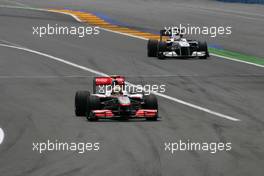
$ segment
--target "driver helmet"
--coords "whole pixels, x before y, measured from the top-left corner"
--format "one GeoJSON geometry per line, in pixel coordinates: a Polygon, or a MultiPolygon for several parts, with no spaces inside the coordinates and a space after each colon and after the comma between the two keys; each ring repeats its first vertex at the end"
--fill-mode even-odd
{"type": "Polygon", "coordinates": [[[122,87],[120,85],[114,84],[112,88],[112,95],[118,95],[122,94],[122,87]]]}

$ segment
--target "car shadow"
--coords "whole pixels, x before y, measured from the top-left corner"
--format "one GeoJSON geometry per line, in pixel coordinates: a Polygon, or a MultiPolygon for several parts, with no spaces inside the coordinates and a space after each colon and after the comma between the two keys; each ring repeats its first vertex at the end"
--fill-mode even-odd
{"type": "Polygon", "coordinates": [[[210,57],[206,58],[207,59],[193,58],[188,58],[184,57],[186,58],[182,57],[178,57],[176,58],[170,57],[162,59],[160,59],[157,58],[157,60],[163,60],[161,61],[170,60],[191,60],[189,61],[196,60],[202,60],[200,61],[210,60],[210,57]]]}
{"type": "Polygon", "coordinates": [[[155,121],[151,121],[143,119],[119,119],[121,120],[117,119],[119,120],[115,119],[100,119],[97,121],[88,121],[85,117],[85,121],[87,122],[94,123],[134,123],[138,122],[143,123],[157,123],[162,121],[161,117],[158,117],[160,118],[155,121]]]}

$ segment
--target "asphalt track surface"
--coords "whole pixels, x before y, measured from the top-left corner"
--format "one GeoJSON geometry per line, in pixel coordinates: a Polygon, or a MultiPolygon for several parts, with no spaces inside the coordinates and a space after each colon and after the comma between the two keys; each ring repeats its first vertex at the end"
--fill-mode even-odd
{"type": "MultiPolygon", "coordinates": [[[[163,98],[159,98],[161,120],[157,122],[134,121],[128,122],[118,122],[106,121],[90,123],[84,118],[76,118],[73,111],[74,95],[76,90],[91,89],[92,73],[31,53],[6,47],[0,47],[1,58],[0,81],[1,98],[0,111],[0,124],[5,133],[5,138],[0,147],[0,175],[8,176],[21,175],[137,175],[225,175],[236,176],[247,175],[262,176],[264,172],[263,165],[264,159],[264,137],[263,104],[264,72],[262,68],[214,57],[207,60],[192,59],[188,60],[181,59],[164,61],[146,57],[146,41],[102,31],[99,36],[91,36],[84,39],[70,36],[57,36],[40,38],[32,35],[32,26],[39,26],[49,24],[56,24],[72,26],[81,25],[68,16],[52,13],[0,8],[0,39],[2,44],[18,45],[52,55],[83,66],[109,74],[122,74],[127,76],[129,81],[133,83],[139,83],[166,84],[167,88],[166,94],[192,103],[240,119],[238,122],[227,120],[171,101],[163,98]],[[49,140],[72,142],[101,142],[100,152],[88,152],[84,154],[63,151],[40,154],[32,150],[32,142],[49,140]],[[198,151],[179,151],[172,155],[164,150],[164,142],[174,142],[188,140],[205,142],[228,141],[232,142],[232,150],[228,152],[219,152],[215,154],[198,151]]],[[[255,52],[261,55],[261,48],[248,47],[248,53],[255,52]]],[[[257,35],[263,32],[256,29],[257,35]]],[[[253,43],[254,35],[250,39],[253,43]]],[[[243,43],[238,44],[243,48],[243,43]]]]}

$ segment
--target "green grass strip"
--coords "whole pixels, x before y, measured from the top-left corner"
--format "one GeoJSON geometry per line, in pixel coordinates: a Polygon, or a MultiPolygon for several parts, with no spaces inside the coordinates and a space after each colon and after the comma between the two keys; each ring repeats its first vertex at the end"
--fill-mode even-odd
{"type": "Polygon", "coordinates": [[[229,57],[229,58],[239,60],[248,62],[264,66],[264,58],[261,58],[257,57],[244,54],[243,54],[236,52],[230,51],[219,49],[213,48],[209,48],[209,51],[210,53],[222,56],[229,57]]]}

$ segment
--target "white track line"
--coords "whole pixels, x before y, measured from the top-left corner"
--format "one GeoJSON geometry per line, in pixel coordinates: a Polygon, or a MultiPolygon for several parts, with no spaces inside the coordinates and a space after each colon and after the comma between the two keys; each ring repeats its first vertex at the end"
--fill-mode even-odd
{"type": "Polygon", "coordinates": [[[49,12],[58,13],[71,16],[73,18],[77,21],[80,22],[84,22],[82,20],[77,17],[77,16],[70,13],[58,11],[50,10],[41,9],[41,10],[49,12]]]}
{"type": "Polygon", "coordinates": [[[18,5],[20,7],[29,7],[24,4],[17,1],[11,0],[4,0],[4,2],[10,3],[16,5],[18,5]]]}
{"type": "Polygon", "coordinates": [[[33,10],[38,11],[49,12],[62,14],[70,16],[75,19],[75,20],[79,22],[84,22],[81,20],[76,16],[70,13],[63,12],[59,11],[50,10],[46,9],[37,8],[26,6],[16,6],[4,5],[0,5],[1,8],[5,8],[16,9],[33,10]]]}
{"type": "MultiPolygon", "coordinates": [[[[104,76],[110,76],[106,74],[105,73],[94,70],[90,68],[88,68],[60,58],[47,54],[41,52],[26,48],[17,46],[8,45],[4,44],[0,44],[0,46],[5,47],[12,48],[25,51],[39,55],[68,65],[93,73],[97,75],[104,76]]],[[[167,95],[155,92],[151,92],[156,95],[167,99],[173,101],[190,107],[207,113],[220,117],[226,119],[233,121],[239,121],[241,120],[227,115],[222,114],[212,110],[199,106],[193,104],[167,95]]],[[[137,86],[130,83],[128,84],[131,84],[133,86],[137,86]]]]}
{"type": "Polygon", "coordinates": [[[29,7],[25,4],[17,1],[11,1],[13,2],[17,5],[24,7],[29,7]]]}
{"type": "Polygon", "coordinates": [[[252,65],[259,67],[260,67],[264,68],[264,65],[261,65],[250,62],[245,61],[236,59],[230,57],[218,55],[216,54],[210,53],[210,55],[222,58],[229,60],[238,62],[247,64],[252,65]]]}
{"type": "Polygon", "coordinates": [[[95,76],[83,75],[69,75],[61,76],[45,75],[41,76],[41,75],[39,76],[0,76],[0,79],[54,79],[69,78],[92,78],[95,76]]]}
{"type": "Polygon", "coordinates": [[[0,143],[1,145],[4,139],[4,130],[3,132],[2,128],[0,128],[0,143]]]}

